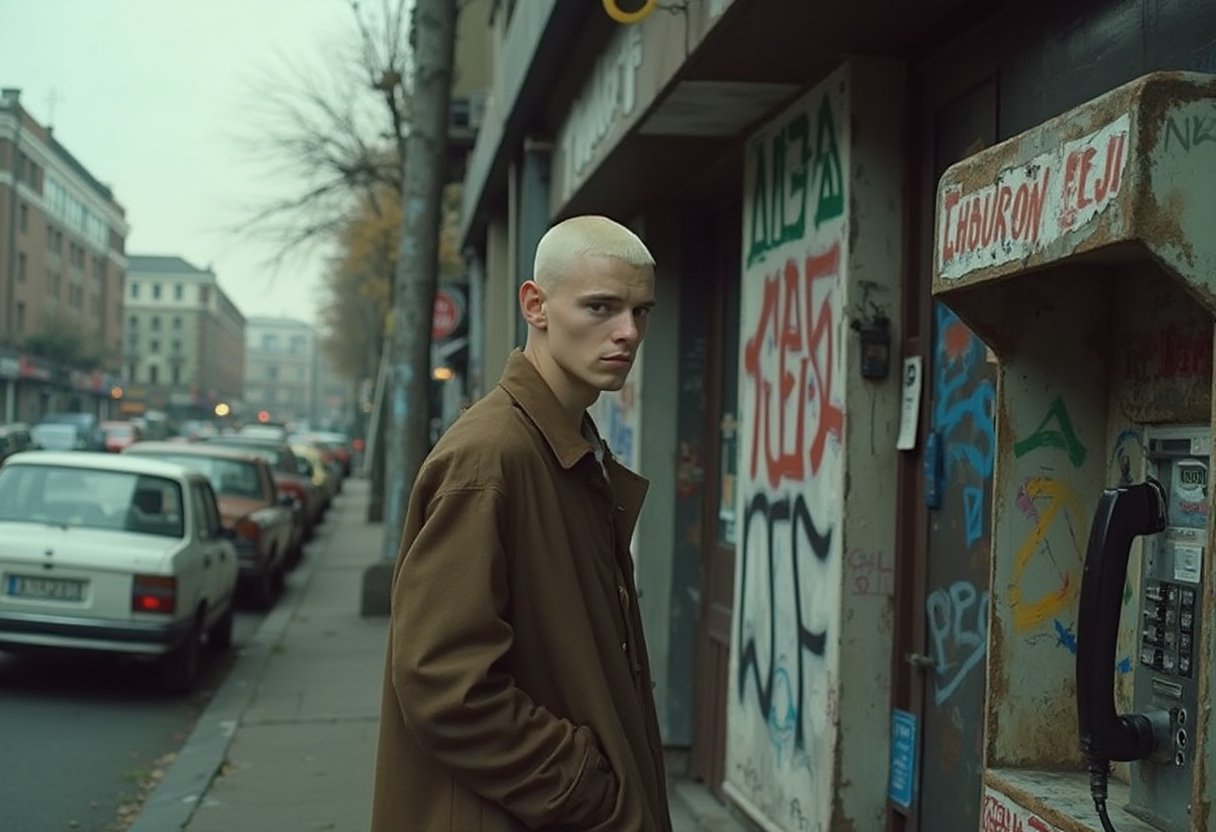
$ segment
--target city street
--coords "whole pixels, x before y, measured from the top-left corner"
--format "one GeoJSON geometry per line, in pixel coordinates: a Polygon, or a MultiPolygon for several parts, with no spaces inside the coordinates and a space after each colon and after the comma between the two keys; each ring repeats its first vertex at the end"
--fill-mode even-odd
{"type": "Polygon", "coordinates": [[[0,759],[0,806],[4,807],[3,829],[13,832],[56,832],[63,830],[114,832],[125,828],[125,810],[138,799],[141,788],[182,744],[233,663],[236,653],[256,632],[266,613],[241,610],[236,617],[233,652],[208,654],[196,692],[181,698],[161,693],[153,666],[94,655],[17,655],[0,652],[0,759]]]}

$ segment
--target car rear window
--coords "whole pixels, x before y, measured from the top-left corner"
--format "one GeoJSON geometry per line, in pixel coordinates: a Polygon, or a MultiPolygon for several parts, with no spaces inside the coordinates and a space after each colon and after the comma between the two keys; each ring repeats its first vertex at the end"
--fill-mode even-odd
{"type": "Polygon", "coordinates": [[[246,498],[258,498],[263,495],[257,467],[252,463],[239,460],[211,457],[201,454],[174,454],[170,452],[145,453],[136,454],[142,456],[154,456],[159,459],[176,463],[197,471],[207,477],[213,489],[218,495],[246,498]]]}
{"type": "Polygon", "coordinates": [[[185,533],[181,489],[177,482],[162,477],[125,472],[78,467],[10,464],[0,468],[0,521],[37,523],[56,526],[104,529],[179,538],[185,533]]]}

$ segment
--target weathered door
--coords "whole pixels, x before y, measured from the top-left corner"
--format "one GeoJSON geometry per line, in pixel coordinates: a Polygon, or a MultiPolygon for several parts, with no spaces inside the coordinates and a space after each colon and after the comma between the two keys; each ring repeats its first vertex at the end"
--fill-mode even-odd
{"type": "MultiPolygon", "coordinates": [[[[926,294],[922,302],[931,304],[930,355],[926,378],[930,417],[923,451],[927,458],[923,492],[929,517],[924,608],[926,654],[934,665],[925,669],[922,723],[922,757],[918,820],[919,830],[978,830],[982,803],[983,737],[987,633],[990,521],[995,440],[994,433],[995,367],[984,344],[945,306],[933,303],[926,294]]],[[[936,111],[933,132],[933,188],[946,166],[996,141],[996,84],[990,81],[936,111]]],[[[923,250],[933,251],[931,238],[923,250]]]]}
{"type": "Polygon", "coordinates": [[[694,731],[691,762],[693,775],[707,782],[720,799],[724,799],[726,717],[737,526],[735,514],[736,451],[740,282],[740,211],[737,200],[713,217],[714,233],[702,236],[701,249],[706,240],[715,240],[703,273],[711,311],[709,371],[706,375],[707,435],[705,494],[701,540],[702,553],[700,618],[698,625],[694,731]]]}

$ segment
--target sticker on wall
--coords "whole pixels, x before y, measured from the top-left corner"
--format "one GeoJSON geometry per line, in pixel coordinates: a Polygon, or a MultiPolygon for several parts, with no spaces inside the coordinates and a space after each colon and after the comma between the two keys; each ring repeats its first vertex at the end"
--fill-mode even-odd
{"type": "Polygon", "coordinates": [[[918,724],[916,716],[906,711],[894,709],[891,716],[891,753],[889,779],[889,797],[891,802],[906,809],[912,805],[916,781],[916,759],[918,724]]]}
{"type": "Polygon", "coordinates": [[[922,386],[922,357],[912,356],[904,359],[903,366],[903,382],[899,432],[896,446],[898,450],[913,450],[916,445],[922,386]]]}

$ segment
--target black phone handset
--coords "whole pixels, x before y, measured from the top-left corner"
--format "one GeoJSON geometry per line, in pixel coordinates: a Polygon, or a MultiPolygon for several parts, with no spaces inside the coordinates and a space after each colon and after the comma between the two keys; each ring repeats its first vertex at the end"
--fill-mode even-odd
{"type": "Polygon", "coordinates": [[[1141,484],[1104,490],[1097,505],[1088,542],[1081,586],[1076,655],[1076,691],[1081,745],[1088,762],[1092,797],[1105,832],[1114,832],[1106,810],[1107,781],[1110,762],[1147,759],[1154,752],[1154,725],[1149,716],[1136,713],[1118,715],[1114,706],[1115,661],[1119,624],[1131,544],[1135,537],[1162,532],[1166,524],[1166,495],[1162,484],[1150,478],[1141,484]]]}

